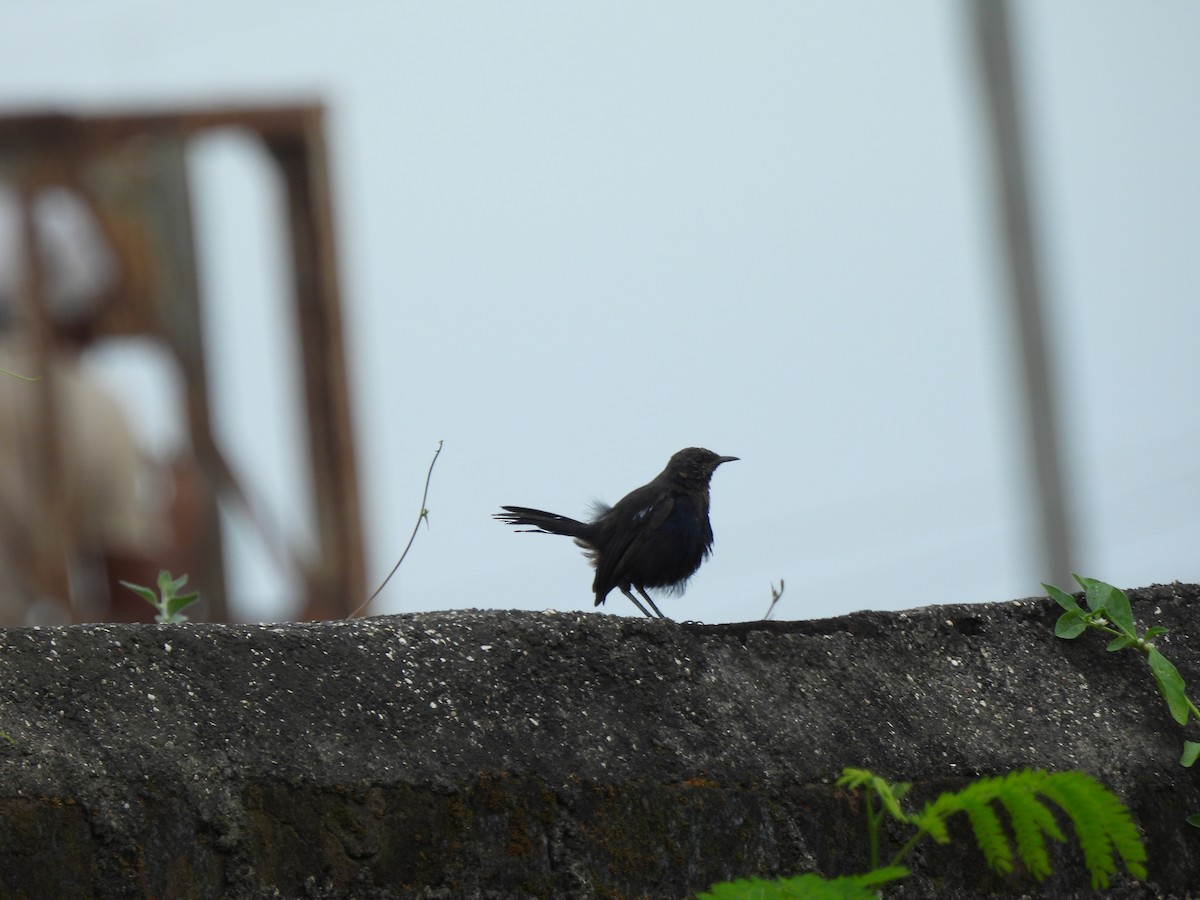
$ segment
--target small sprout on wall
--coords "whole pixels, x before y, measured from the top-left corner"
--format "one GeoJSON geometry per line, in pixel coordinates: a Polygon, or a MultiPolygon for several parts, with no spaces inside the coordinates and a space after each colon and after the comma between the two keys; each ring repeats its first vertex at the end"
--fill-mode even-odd
{"type": "Polygon", "coordinates": [[[182,614],[182,610],[198,600],[200,595],[197,591],[182,595],[177,592],[182,589],[189,577],[185,574],[174,580],[168,570],[161,570],[158,576],[157,583],[160,595],[156,595],[152,589],[125,581],[119,582],[124,586],[148,602],[157,612],[155,619],[157,623],[170,624],[186,622],[189,618],[182,614]]]}

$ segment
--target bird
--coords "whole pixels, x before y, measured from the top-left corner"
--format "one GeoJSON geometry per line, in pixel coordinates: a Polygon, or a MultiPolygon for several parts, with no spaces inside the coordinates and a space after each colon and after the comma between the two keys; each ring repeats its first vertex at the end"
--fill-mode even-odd
{"type": "Polygon", "coordinates": [[[663,588],[669,593],[682,593],[687,582],[711,551],[714,537],[709,518],[711,478],[717,467],[739,457],[719,455],[704,448],[692,447],[674,453],[661,473],[648,483],[632,491],[611,507],[597,502],[592,520],[585,522],[541,510],[517,506],[501,506],[504,512],[493,514],[496,519],[514,526],[532,526],[519,531],[572,536],[596,569],[594,581],[595,606],[603,605],[609,593],[616,587],[647,617],[666,618],[646,592],[646,588],[663,588]],[[635,589],[654,611],[653,616],[631,591],[635,589]]]}

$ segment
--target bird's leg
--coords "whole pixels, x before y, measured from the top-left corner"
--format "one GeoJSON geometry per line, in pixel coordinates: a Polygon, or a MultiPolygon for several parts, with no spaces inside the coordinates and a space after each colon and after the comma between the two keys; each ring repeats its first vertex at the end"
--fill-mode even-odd
{"type": "Polygon", "coordinates": [[[651,598],[648,595],[641,586],[635,586],[637,590],[655,612],[659,618],[668,619],[658,609],[651,598]]]}
{"type": "Polygon", "coordinates": [[[648,611],[638,599],[629,591],[627,587],[622,586],[620,589],[637,607],[645,616],[653,618],[652,614],[648,611]]]}

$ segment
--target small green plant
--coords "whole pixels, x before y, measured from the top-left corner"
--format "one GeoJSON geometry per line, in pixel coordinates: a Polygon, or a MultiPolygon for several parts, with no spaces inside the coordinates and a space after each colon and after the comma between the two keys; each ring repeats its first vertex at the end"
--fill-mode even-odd
{"type": "MultiPolygon", "coordinates": [[[[1144,655],[1172,717],[1180,726],[1186,726],[1192,718],[1200,723],[1200,712],[1187,694],[1185,682],[1177,669],[1152,641],[1156,638],[1169,632],[1167,628],[1151,627],[1142,635],[1137,633],[1128,597],[1119,589],[1099,580],[1072,575],[1084,590],[1084,607],[1080,606],[1073,596],[1056,587],[1042,583],[1049,595],[1064,611],[1055,624],[1055,635],[1070,641],[1091,628],[1112,637],[1106,649],[1111,652],[1131,646],[1144,655]]],[[[1200,756],[1200,742],[1185,740],[1180,763],[1186,767],[1192,766],[1200,756]]],[[[1191,825],[1200,827],[1200,814],[1194,814],[1186,819],[1191,825]]]]}
{"type": "Polygon", "coordinates": [[[154,620],[160,624],[187,622],[187,616],[182,614],[182,610],[199,599],[199,592],[193,592],[182,595],[178,593],[184,586],[189,577],[185,574],[174,580],[168,570],[161,570],[156,581],[160,595],[156,595],[152,589],[125,581],[119,582],[145,600],[158,611],[154,620]]]}
{"type": "Polygon", "coordinates": [[[941,845],[951,842],[947,821],[957,813],[966,813],[976,841],[989,866],[1001,875],[1011,872],[1018,857],[1027,872],[1040,882],[1052,871],[1045,838],[1066,841],[1047,799],[1064,812],[1072,823],[1094,888],[1105,888],[1117,868],[1114,856],[1118,856],[1131,876],[1144,880],[1146,853],[1127,808],[1105,787],[1085,773],[1072,771],[1051,773],[1036,769],[981,779],[956,792],[945,792],[914,815],[905,814],[900,802],[911,786],[906,783],[890,783],[869,771],[847,767],[837,785],[864,792],[872,870],[866,874],[827,880],[811,874],[775,881],[749,879],[715,885],[699,900],[780,900],[797,897],[840,898],[844,900],[864,900],[877,896],[875,891],[910,874],[900,863],[919,841],[928,836],[941,845]],[[886,866],[880,867],[880,834],[886,816],[917,829],[886,866]]]}

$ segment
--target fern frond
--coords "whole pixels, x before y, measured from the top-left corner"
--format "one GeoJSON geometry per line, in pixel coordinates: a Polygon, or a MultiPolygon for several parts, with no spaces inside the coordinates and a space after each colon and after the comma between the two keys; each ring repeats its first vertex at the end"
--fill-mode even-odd
{"type": "Polygon", "coordinates": [[[1013,854],[1002,824],[990,804],[1001,794],[1004,780],[999,778],[985,778],[956,793],[944,793],[932,804],[927,805],[920,818],[920,824],[926,827],[936,824],[936,829],[929,832],[940,844],[949,840],[946,819],[958,812],[965,812],[971,824],[977,843],[989,866],[1004,875],[1013,869],[1013,854]],[[945,840],[939,839],[939,833],[945,836],[945,840]]]}
{"type": "MultiPolygon", "coordinates": [[[[950,837],[946,821],[948,816],[961,809],[957,806],[950,808],[945,806],[935,810],[931,804],[927,804],[922,811],[911,817],[910,821],[917,826],[920,831],[930,835],[936,843],[944,845],[950,843],[950,837]]],[[[947,797],[954,795],[941,795],[947,797]]]]}
{"type": "Polygon", "coordinates": [[[1019,856],[1027,871],[1039,882],[1051,873],[1051,866],[1044,836],[1048,835],[1060,843],[1066,840],[1051,811],[1036,798],[1035,794],[1019,791],[1002,791],[998,797],[1008,813],[1019,856]]]}
{"type": "Polygon", "coordinates": [[[947,839],[946,818],[963,810],[969,817],[978,844],[990,867],[1003,875],[1013,869],[1013,850],[1004,827],[991,804],[998,801],[1009,812],[1017,853],[1028,872],[1040,881],[1051,871],[1044,836],[1065,840],[1050,810],[1041,801],[1039,794],[1053,801],[1072,819],[1094,887],[1105,887],[1115,870],[1114,851],[1120,856],[1127,870],[1136,878],[1145,878],[1145,850],[1125,806],[1100,783],[1081,772],[1051,773],[1025,770],[1000,777],[983,778],[955,793],[944,793],[911,820],[941,844],[947,839]]]}
{"type": "Polygon", "coordinates": [[[1013,870],[1013,854],[1002,825],[994,810],[987,801],[966,803],[964,808],[970,820],[977,844],[981,849],[990,868],[1001,874],[1007,874],[1013,870]]]}
{"type": "Polygon", "coordinates": [[[1145,879],[1146,853],[1128,810],[1112,793],[1088,775],[1078,772],[1062,772],[1049,777],[1041,791],[1068,814],[1075,829],[1094,888],[1108,887],[1110,877],[1116,870],[1113,852],[1119,855],[1127,871],[1136,878],[1145,879]]]}

